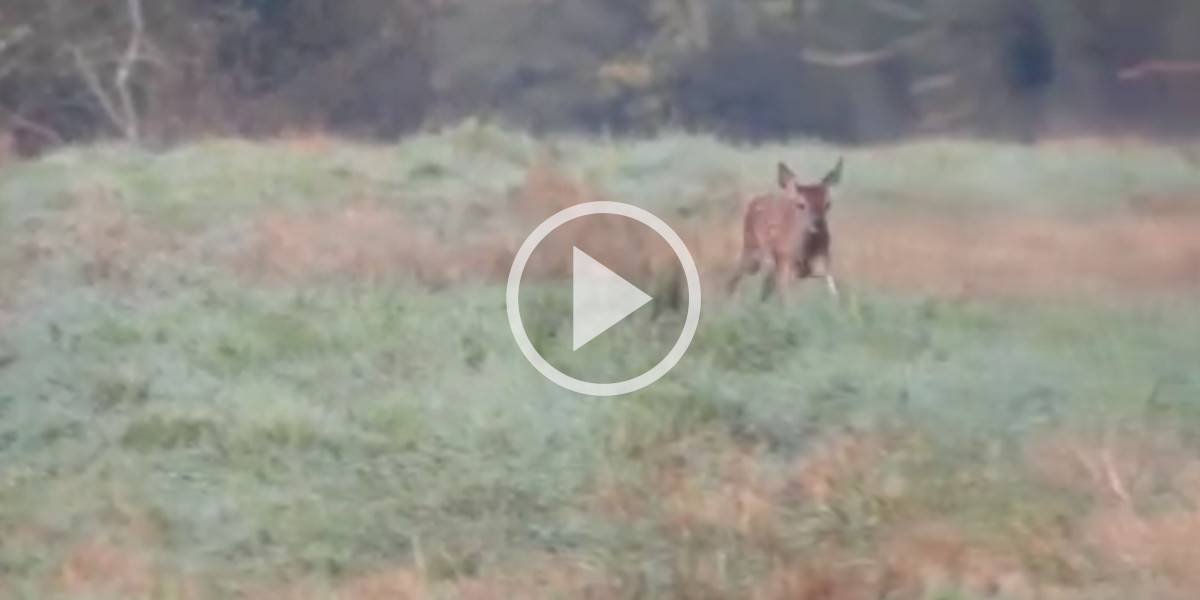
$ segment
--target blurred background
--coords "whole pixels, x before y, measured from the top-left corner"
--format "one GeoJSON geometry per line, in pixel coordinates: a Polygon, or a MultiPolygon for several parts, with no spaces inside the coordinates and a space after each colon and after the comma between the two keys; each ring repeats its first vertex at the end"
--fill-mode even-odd
{"type": "Polygon", "coordinates": [[[1026,141],[1047,135],[1110,132],[1173,136],[1195,134],[1200,124],[1200,58],[1200,6],[1186,0],[655,0],[108,0],[82,3],[65,0],[7,0],[0,9],[0,126],[25,153],[42,146],[115,135],[165,141],[210,134],[269,134],[309,128],[383,140],[476,114],[542,132],[563,130],[636,134],[683,128],[751,140],[814,136],[837,142],[869,143],[923,134],[975,134],[1026,141]]]}

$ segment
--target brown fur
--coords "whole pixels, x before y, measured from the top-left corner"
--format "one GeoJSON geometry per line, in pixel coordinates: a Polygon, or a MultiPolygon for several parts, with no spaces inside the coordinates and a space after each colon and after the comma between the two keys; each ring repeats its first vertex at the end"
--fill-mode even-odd
{"type": "Polygon", "coordinates": [[[843,163],[840,159],[838,163],[818,184],[806,185],[798,183],[792,171],[782,163],[778,164],[780,190],[753,198],[747,205],[743,223],[743,247],[738,266],[728,286],[732,293],[746,274],[757,273],[766,261],[770,261],[774,268],[774,288],[781,296],[786,294],[787,286],[793,279],[820,276],[824,277],[831,293],[837,297],[837,287],[832,274],[831,237],[826,216],[831,207],[829,189],[840,181],[843,163]]]}

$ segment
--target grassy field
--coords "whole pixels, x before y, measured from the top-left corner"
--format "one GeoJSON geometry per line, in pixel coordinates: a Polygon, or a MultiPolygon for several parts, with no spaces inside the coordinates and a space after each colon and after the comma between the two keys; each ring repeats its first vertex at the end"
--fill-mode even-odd
{"type": "MultiPolygon", "coordinates": [[[[636,141],[541,139],[472,124],[385,147],[360,146],[316,137],[269,142],[209,141],[158,152],[107,146],[69,149],[34,162],[0,167],[0,598],[751,598],[767,600],[1185,599],[1200,585],[1200,239],[1200,148],[1083,139],[1031,148],[947,140],[848,151],[804,141],[775,147],[732,147],[704,137],[636,141]],[[514,246],[539,219],[561,205],[597,197],[645,205],[678,227],[701,262],[708,288],[700,332],[682,363],[659,383],[629,397],[602,401],[573,396],[542,379],[517,352],[504,317],[503,281],[514,246]],[[848,300],[837,304],[809,283],[790,306],[720,294],[715,284],[734,257],[741,197],[770,184],[777,159],[814,178],[841,152],[847,156],[846,182],[832,213],[848,300]]],[[[649,360],[674,338],[680,315],[667,309],[596,341],[586,366],[611,373],[649,360]]],[[[562,265],[545,264],[530,335],[546,343],[569,334],[569,296],[562,265]]],[[[622,256],[621,230],[601,229],[581,232],[652,278],[661,256],[622,256]]]]}

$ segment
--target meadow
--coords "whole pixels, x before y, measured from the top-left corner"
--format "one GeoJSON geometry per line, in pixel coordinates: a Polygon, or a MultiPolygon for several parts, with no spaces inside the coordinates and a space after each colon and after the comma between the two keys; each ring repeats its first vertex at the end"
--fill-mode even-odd
{"type": "MultiPolygon", "coordinates": [[[[1089,139],[1020,146],[961,140],[916,141],[888,147],[840,148],[809,141],[750,147],[679,134],[658,139],[537,138],[489,125],[470,123],[387,146],[363,145],[312,135],[267,141],[209,140],[157,151],[110,145],[69,148],[31,162],[0,166],[0,599],[748,598],[775,600],[1185,599],[1200,587],[1200,221],[1200,146],[1089,139]],[[677,227],[701,263],[707,289],[701,328],[684,361],[655,386],[616,400],[580,398],[545,381],[515,349],[504,315],[504,281],[514,248],[535,223],[563,205],[601,197],[645,206],[677,227]],[[848,167],[831,216],[844,300],[833,301],[818,282],[804,283],[790,305],[722,293],[718,282],[736,257],[742,197],[771,186],[779,159],[815,178],[840,155],[848,167]]],[[[669,309],[634,315],[641,325],[600,339],[588,358],[600,371],[648,360],[681,316],[669,309]]],[[[653,279],[663,257],[629,253],[618,228],[580,232],[611,259],[653,279]]],[[[570,306],[563,264],[543,264],[535,294],[549,308],[570,306]]],[[[562,310],[544,310],[531,336],[570,336],[562,310]]]]}

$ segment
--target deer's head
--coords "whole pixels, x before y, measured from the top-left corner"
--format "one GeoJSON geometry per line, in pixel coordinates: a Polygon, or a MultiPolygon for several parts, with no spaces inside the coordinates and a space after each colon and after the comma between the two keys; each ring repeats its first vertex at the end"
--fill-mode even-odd
{"type": "Polygon", "coordinates": [[[817,184],[801,184],[797,179],[794,173],[782,161],[778,165],[778,184],[788,198],[793,202],[797,209],[807,216],[810,220],[810,227],[814,229],[824,226],[826,215],[830,209],[832,204],[830,189],[841,182],[844,162],[840,157],[837,163],[817,184]]]}

